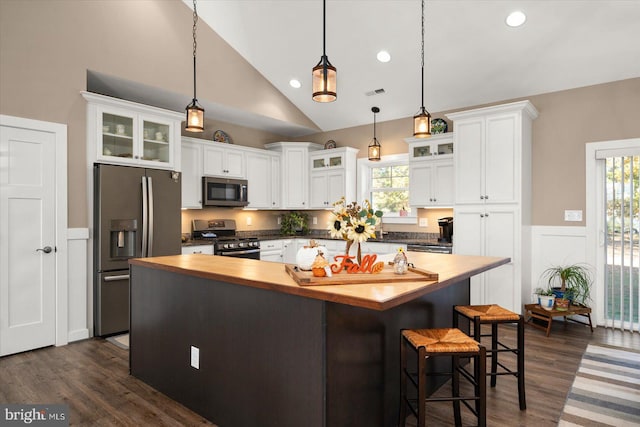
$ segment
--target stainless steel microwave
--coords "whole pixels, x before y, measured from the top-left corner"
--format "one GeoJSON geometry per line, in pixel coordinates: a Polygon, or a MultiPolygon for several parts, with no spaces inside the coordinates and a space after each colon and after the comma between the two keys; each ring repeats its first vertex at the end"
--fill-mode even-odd
{"type": "Polygon", "coordinates": [[[247,191],[247,180],[235,179],[230,179],[215,177],[208,177],[204,176],[202,181],[203,183],[203,204],[206,206],[217,206],[240,207],[248,205],[247,191]]]}

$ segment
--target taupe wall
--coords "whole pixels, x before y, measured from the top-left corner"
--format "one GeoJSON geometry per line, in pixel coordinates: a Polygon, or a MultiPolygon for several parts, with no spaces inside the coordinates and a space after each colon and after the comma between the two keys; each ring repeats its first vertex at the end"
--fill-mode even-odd
{"type": "MultiPolygon", "coordinates": [[[[0,114],[68,124],[69,227],[86,227],[88,223],[86,192],[86,123],[85,102],[79,92],[86,89],[86,71],[90,70],[178,93],[185,93],[185,107],[192,98],[192,11],[179,0],[146,1],[140,0],[94,0],[90,1],[68,0],[0,0],[0,114]]],[[[215,74],[199,72],[198,97],[234,108],[314,128],[314,124],[208,27],[202,24],[198,28],[198,70],[215,70],[215,74]],[[269,99],[269,103],[254,102],[256,98],[269,99]]],[[[264,138],[266,142],[283,139],[239,127],[232,132],[249,142],[264,138]]]]}
{"type": "MultiPolygon", "coordinates": [[[[586,209],[585,144],[591,142],[640,137],[640,78],[636,78],[593,86],[502,101],[495,105],[528,98],[540,112],[533,124],[532,171],[532,224],[551,226],[584,226],[586,222],[586,209]],[[583,210],[583,222],[564,222],[564,210],[583,210]]],[[[407,147],[403,140],[412,133],[412,118],[377,123],[376,131],[384,155],[406,152],[407,147]]],[[[338,146],[350,145],[360,149],[360,157],[366,156],[366,149],[373,135],[373,126],[368,125],[313,135],[303,139],[321,144],[330,139],[335,140],[338,146]]],[[[378,115],[378,120],[384,120],[384,104],[379,104],[381,111],[378,115]]],[[[451,111],[431,113],[433,117],[442,117],[451,111]]],[[[486,106],[479,105],[457,110],[464,110],[486,106]]],[[[453,130],[449,120],[449,131],[453,130]]]]}
{"type": "MultiPolygon", "coordinates": [[[[86,88],[86,70],[91,70],[185,94],[185,106],[191,98],[191,12],[180,0],[149,1],[0,0],[0,113],[67,124],[69,139],[69,227],[87,227],[85,103],[78,93],[86,88]]],[[[589,87],[528,97],[541,113],[533,128],[533,225],[584,225],[584,223],[565,223],[562,216],[565,209],[585,209],[585,157],[584,144],[588,142],[636,137],[640,136],[640,78],[589,87]]],[[[198,31],[199,50],[198,57],[199,69],[216,70],[215,75],[198,82],[199,97],[225,105],[310,127],[312,123],[210,29],[202,24],[198,31]],[[254,99],[269,99],[269,109],[254,99]]],[[[383,145],[383,155],[406,152],[404,138],[411,135],[411,118],[385,122],[383,102],[376,133],[383,145]]],[[[349,145],[360,149],[360,157],[364,157],[373,132],[371,125],[307,136],[299,139],[322,143],[333,138],[340,146],[349,145]]],[[[218,128],[228,131],[238,144],[260,147],[263,143],[283,139],[276,135],[228,124],[208,122],[209,133],[218,128]]],[[[268,226],[274,215],[266,212],[264,220],[268,226]]],[[[444,112],[432,112],[433,117],[443,117],[444,112]]]]}

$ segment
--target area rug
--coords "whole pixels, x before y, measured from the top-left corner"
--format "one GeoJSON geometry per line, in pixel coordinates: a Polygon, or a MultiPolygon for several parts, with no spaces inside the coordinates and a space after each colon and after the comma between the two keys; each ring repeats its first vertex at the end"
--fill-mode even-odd
{"type": "Polygon", "coordinates": [[[558,425],[563,427],[578,426],[590,427],[595,426],[640,426],[640,352],[631,351],[627,349],[594,345],[588,345],[582,360],[566,402],[558,425]]]}
{"type": "Polygon", "coordinates": [[[113,336],[106,338],[107,341],[121,348],[129,350],[129,333],[125,334],[113,336]]]}

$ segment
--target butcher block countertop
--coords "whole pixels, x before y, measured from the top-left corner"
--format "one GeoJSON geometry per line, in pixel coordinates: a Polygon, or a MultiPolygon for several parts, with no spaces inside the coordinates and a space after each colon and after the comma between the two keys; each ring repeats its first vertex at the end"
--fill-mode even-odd
{"type": "Polygon", "coordinates": [[[128,262],[133,265],[181,274],[295,295],[375,310],[386,310],[461,281],[488,270],[510,262],[507,258],[411,252],[409,259],[416,267],[438,273],[439,281],[394,282],[382,283],[315,286],[299,286],[294,279],[289,276],[285,269],[285,264],[248,259],[197,254],[132,259],[128,262]]]}

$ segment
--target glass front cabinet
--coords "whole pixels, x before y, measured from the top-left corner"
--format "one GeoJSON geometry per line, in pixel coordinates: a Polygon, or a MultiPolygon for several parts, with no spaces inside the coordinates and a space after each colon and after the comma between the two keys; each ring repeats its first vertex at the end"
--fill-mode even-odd
{"type": "Polygon", "coordinates": [[[438,158],[440,159],[453,158],[454,150],[453,133],[445,133],[441,134],[435,134],[428,138],[406,138],[405,141],[409,146],[409,157],[410,161],[428,160],[438,158]]]}
{"type": "Polygon", "coordinates": [[[123,164],[165,169],[180,169],[180,131],[183,114],[95,94],[84,92],[83,95],[88,102],[88,111],[87,124],[89,144],[89,160],[102,163],[123,164]]]}

